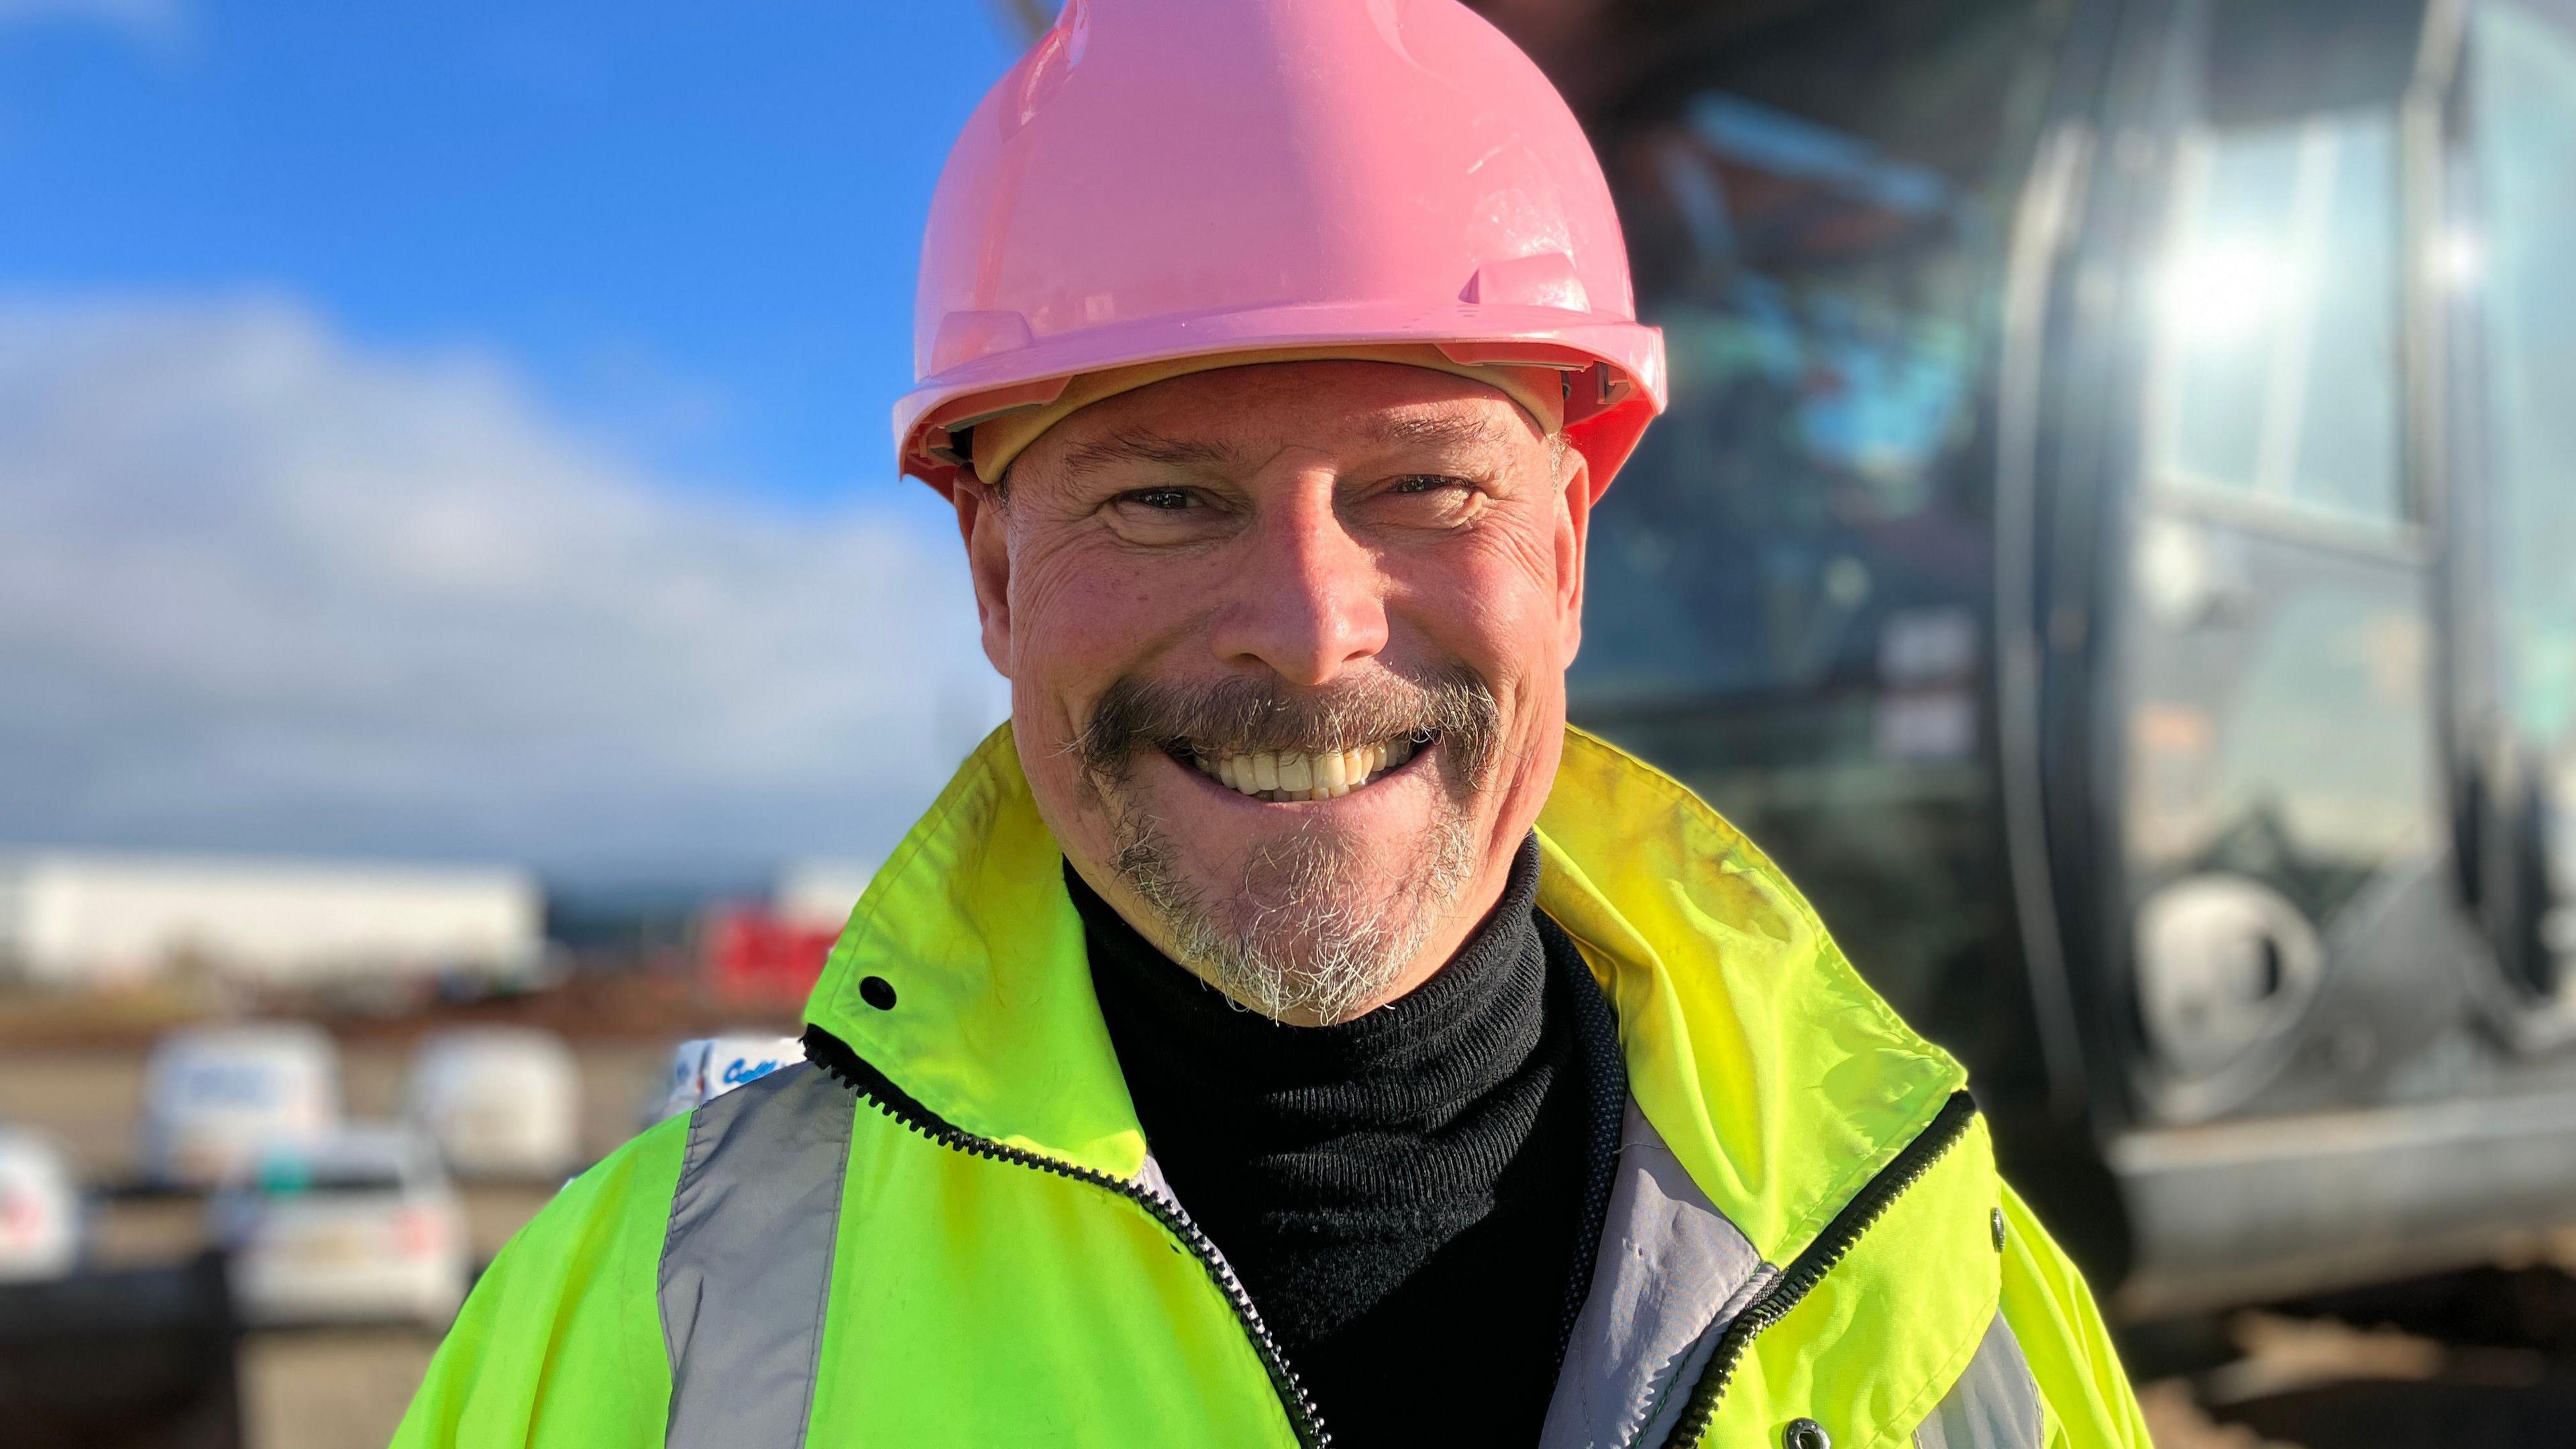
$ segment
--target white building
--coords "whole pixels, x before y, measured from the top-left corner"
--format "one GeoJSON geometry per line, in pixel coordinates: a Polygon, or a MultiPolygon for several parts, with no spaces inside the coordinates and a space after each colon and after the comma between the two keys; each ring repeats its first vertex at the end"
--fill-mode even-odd
{"type": "Polygon", "coordinates": [[[817,858],[792,862],[783,868],[773,889],[771,908],[784,921],[820,929],[839,930],[846,922],[877,868],[873,861],[851,858],[817,858]]]}
{"type": "Polygon", "coordinates": [[[506,869],[335,863],[219,857],[33,850],[0,853],[0,972],[51,985],[108,982],[150,977],[183,962],[244,983],[283,986],[450,972],[503,975],[534,968],[543,953],[542,896],[532,876],[506,869]]]}

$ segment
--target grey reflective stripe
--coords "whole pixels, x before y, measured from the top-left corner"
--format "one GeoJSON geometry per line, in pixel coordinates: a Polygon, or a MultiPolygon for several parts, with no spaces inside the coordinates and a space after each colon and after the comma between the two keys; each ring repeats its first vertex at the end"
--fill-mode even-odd
{"type": "Polygon", "coordinates": [[[660,1265],[659,1300],[673,1383],[665,1444],[679,1449],[798,1449],[806,1436],[856,1098],[852,1092],[813,1066],[797,1063],[695,1108],[660,1265]]]}
{"type": "Polygon", "coordinates": [[[1542,1449],[1602,1449],[1658,1440],[1678,1416],[1688,1393],[1672,1392],[1672,1385],[1692,1383],[1714,1348],[1718,1331],[1778,1273],[1760,1259],[1747,1238],[1709,1202],[1631,1099],[1626,1110],[1613,1186],[1587,1297],[1576,1321],[1541,1434],[1542,1449]]]}
{"type": "Polygon", "coordinates": [[[1962,1376],[1914,1435],[1915,1449],[2042,1449],[2045,1427],[2038,1389],[2023,1353],[2003,1316],[1998,1313],[1962,1376]]]}

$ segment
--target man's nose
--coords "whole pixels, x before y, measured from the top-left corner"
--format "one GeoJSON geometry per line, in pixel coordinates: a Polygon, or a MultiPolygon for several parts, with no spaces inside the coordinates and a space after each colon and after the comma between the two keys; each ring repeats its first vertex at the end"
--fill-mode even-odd
{"type": "Polygon", "coordinates": [[[1382,575],[1375,554],[1347,531],[1327,487],[1299,490],[1299,496],[1269,508],[1241,542],[1242,557],[1224,586],[1232,597],[1219,615],[1212,642],[1220,658],[1230,664],[1259,662],[1292,684],[1315,687],[1331,682],[1345,667],[1379,654],[1388,639],[1382,575]]]}

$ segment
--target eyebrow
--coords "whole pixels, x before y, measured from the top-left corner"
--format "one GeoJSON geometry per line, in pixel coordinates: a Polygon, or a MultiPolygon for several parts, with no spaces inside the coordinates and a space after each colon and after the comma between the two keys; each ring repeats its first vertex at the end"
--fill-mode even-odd
{"type": "Polygon", "coordinates": [[[1062,465],[1068,477],[1079,479],[1097,470],[1138,463],[1174,467],[1225,468],[1236,462],[1235,451],[1204,440],[1177,439],[1143,430],[1121,432],[1101,441],[1072,444],[1067,450],[1062,465]]]}
{"type": "MultiPolygon", "coordinates": [[[[1074,443],[1067,448],[1061,465],[1067,478],[1080,481],[1101,470],[1136,464],[1221,471],[1239,471],[1243,459],[1237,450],[1203,439],[1175,438],[1143,429],[1130,429],[1093,442],[1074,443]]],[[[1463,448],[1500,446],[1507,442],[1506,428],[1488,416],[1447,414],[1373,415],[1363,424],[1366,436],[1379,446],[1427,449],[1444,447],[1463,448]]]]}
{"type": "Polygon", "coordinates": [[[1460,415],[1455,413],[1377,416],[1367,423],[1368,436],[1381,445],[1420,448],[1456,447],[1461,448],[1500,446],[1507,442],[1506,430],[1491,417],[1481,414],[1460,415]]]}

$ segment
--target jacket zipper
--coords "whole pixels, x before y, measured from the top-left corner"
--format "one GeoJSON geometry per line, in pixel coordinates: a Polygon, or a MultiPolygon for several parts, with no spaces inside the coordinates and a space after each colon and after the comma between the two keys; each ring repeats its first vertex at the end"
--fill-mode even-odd
{"type": "Polygon", "coordinates": [[[1227,1301],[1262,1362],[1304,1449],[1329,1449],[1331,1438],[1311,1397],[1288,1363],[1276,1337],[1263,1321],[1247,1290],[1204,1232],[1175,1201],[1137,1182],[1048,1158],[964,1131],[938,1116],[902,1090],[837,1037],[810,1023],[801,1037],[809,1060],[889,1117],[938,1144],[969,1155],[1016,1164],[1104,1188],[1139,1205],[1191,1252],[1227,1301]]]}
{"type": "Polygon", "coordinates": [[[1709,1361],[1663,1449],[1693,1449],[1702,1442],[1745,1352],[1760,1333],[1786,1316],[1846,1254],[1893,1202],[1927,1173],[1965,1133],[1977,1111],[1969,1093],[1963,1089],[1952,1095],[1930,1125],[1843,1207],[1805,1251],[1724,1329],[1709,1361]]]}

